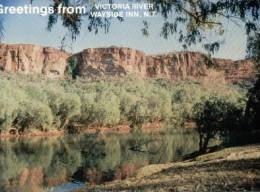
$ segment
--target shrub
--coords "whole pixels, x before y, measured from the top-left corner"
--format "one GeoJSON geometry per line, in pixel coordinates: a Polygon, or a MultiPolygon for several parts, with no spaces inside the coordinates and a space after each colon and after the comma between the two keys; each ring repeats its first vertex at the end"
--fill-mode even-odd
{"type": "Polygon", "coordinates": [[[97,125],[106,125],[110,126],[127,121],[134,127],[141,127],[144,122],[167,121],[173,127],[183,127],[184,122],[194,120],[193,108],[196,103],[202,103],[201,98],[210,98],[215,95],[217,97],[222,97],[226,102],[234,104],[238,108],[243,107],[245,102],[245,94],[243,90],[223,84],[225,85],[207,85],[192,81],[174,81],[163,79],[153,79],[151,80],[143,79],[133,76],[115,79],[106,79],[92,80],[77,78],[76,80],[70,79],[62,80],[58,79],[46,80],[43,77],[5,74],[0,74],[0,130],[9,130],[14,124],[17,128],[22,126],[18,123],[25,123],[24,127],[42,129],[48,125],[53,127],[62,129],[67,127],[72,124],[97,125]],[[47,118],[45,123],[42,119],[51,109],[51,118],[48,114],[45,118],[47,118]],[[40,118],[39,125],[33,121],[37,120],[37,115],[40,118]],[[35,110],[35,116],[29,112],[35,110]],[[21,117],[27,119],[22,122],[21,117]],[[33,102],[31,106],[29,102],[33,102]],[[50,120],[53,123],[49,124],[50,120]]]}
{"type": "Polygon", "coordinates": [[[227,139],[232,131],[238,129],[241,124],[243,113],[243,108],[239,107],[240,106],[235,103],[229,101],[223,97],[210,97],[205,99],[193,106],[194,115],[194,119],[197,124],[200,138],[199,146],[201,151],[205,151],[208,145],[210,139],[214,138],[218,133],[223,139],[227,139]]]}
{"type": "Polygon", "coordinates": [[[156,90],[152,90],[154,91],[146,98],[147,102],[148,114],[147,114],[150,121],[163,120],[165,120],[171,117],[172,112],[171,97],[169,93],[162,89],[161,90],[157,89],[156,90]]]}
{"type": "Polygon", "coordinates": [[[136,104],[132,106],[128,115],[128,119],[130,122],[130,128],[132,129],[131,132],[136,133],[141,131],[142,125],[148,118],[148,108],[147,101],[145,100],[141,100],[137,102],[136,103],[136,104]]]}
{"type": "Polygon", "coordinates": [[[77,74],[77,70],[78,70],[77,68],[78,62],[76,57],[72,58],[70,58],[68,62],[68,68],[67,70],[68,76],[74,79],[76,78],[77,74]]]}
{"type": "Polygon", "coordinates": [[[132,107],[133,107],[139,98],[138,97],[138,96],[132,93],[128,92],[123,89],[119,94],[118,92],[118,96],[120,100],[120,119],[122,122],[126,122],[128,120],[128,116],[132,107]]]}
{"type": "Polygon", "coordinates": [[[84,93],[80,93],[81,103],[81,114],[78,118],[78,120],[80,123],[87,124],[87,125],[93,123],[95,121],[95,117],[93,113],[94,109],[96,94],[95,92],[91,93],[87,93],[83,92],[84,93]]]}
{"type": "Polygon", "coordinates": [[[19,102],[25,98],[25,95],[23,90],[22,90],[18,87],[12,84],[9,80],[1,79],[0,80],[0,127],[0,131],[8,131],[12,128],[12,124],[16,117],[17,112],[19,107],[19,102]]]}
{"type": "Polygon", "coordinates": [[[38,129],[42,131],[48,130],[51,126],[52,124],[53,118],[51,110],[47,105],[35,100],[28,100],[21,103],[15,119],[13,123],[15,127],[21,131],[23,131],[26,129],[38,129]]]}
{"type": "Polygon", "coordinates": [[[260,115],[260,78],[258,78],[253,88],[250,89],[249,94],[249,98],[247,104],[245,116],[245,125],[246,125],[245,129],[251,130],[255,130],[260,129],[259,127],[260,123],[259,117],[260,115]]]}
{"type": "Polygon", "coordinates": [[[7,97],[6,95],[2,94],[4,92],[0,92],[0,98],[1,96],[0,103],[0,132],[3,131],[7,131],[10,129],[15,118],[18,105],[18,104],[14,98],[12,97],[7,97]]]}
{"type": "Polygon", "coordinates": [[[108,92],[103,92],[97,95],[95,102],[93,106],[93,111],[92,111],[94,123],[102,125],[116,125],[120,120],[120,103],[119,98],[112,93],[108,92]]]}
{"type": "Polygon", "coordinates": [[[183,122],[190,121],[192,120],[193,116],[192,109],[195,104],[200,101],[203,96],[207,94],[209,94],[204,90],[203,90],[201,86],[195,83],[191,82],[181,82],[176,85],[172,90],[172,110],[173,114],[172,121],[173,121],[175,126],[180,127],[178,126],[183,126],[183,122]]]}
{"type": "Polygon", "coordinates": [[[47,102],[51,109],[54,117],[54,124],[58,127],[63,129],[64,128],[69,124],[70,120],[72,120],[76,115],[80,115],[80,110],[81,102],[79,97],[77,94],[67,93],[66,94],[63,90],[59,90],[49,89],[47,91],[46,89],[47,98],[47,102]]]}

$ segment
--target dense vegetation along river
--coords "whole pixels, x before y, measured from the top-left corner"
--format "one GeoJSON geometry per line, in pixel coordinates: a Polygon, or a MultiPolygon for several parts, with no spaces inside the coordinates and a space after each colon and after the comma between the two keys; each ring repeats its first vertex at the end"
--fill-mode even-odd
{"type": "Polygon", "coordinates": [[[105,135],[70,135],[62,137],[36,138],[24,139],[14,138],[6,140],[1,140],[0,151],[0,188],[2,192],[23,191],[69,191],[83,185],[83,183],[96,184],[117,179],[124,179],[130,176],[139,168],[147,164],[162,163],[174,161],[179,159],[184,155],[192,152],[198,149],[198,134],[194,131],[185,132],[185,133],[177,131],[176,133],[164,135],[117,135],[113,134],[105,135]]]}

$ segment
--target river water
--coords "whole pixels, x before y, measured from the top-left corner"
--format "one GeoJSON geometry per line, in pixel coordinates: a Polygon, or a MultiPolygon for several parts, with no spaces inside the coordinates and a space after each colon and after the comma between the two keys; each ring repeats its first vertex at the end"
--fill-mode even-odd
{"type": "Polygon", "coordinates": [[[44,191],[63,192],[72,191],[85,185],[92,185],[114,180],[127,178],[134,174],[136,170],[146,165],[150,164],[172,162],[181,159],[184,155],[198,150],[198,134],[194,131],[176,131],[175,133],[169,134],[124,135],[118,134],[97,135],[93,134],[70,135],[61,137],[54,137],[44,138],[38,137],[27,139],[16,138],[1,140],[0,147],[0,192],[35,191],[44,191]]]}

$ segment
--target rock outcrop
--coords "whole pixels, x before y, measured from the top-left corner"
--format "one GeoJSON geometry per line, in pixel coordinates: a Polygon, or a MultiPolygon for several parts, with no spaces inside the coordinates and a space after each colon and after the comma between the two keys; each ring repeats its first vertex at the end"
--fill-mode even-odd
{"type": "Polygon", "coordinates": [[[208,60],[206,56],[200,53],[196,52],[177,52],[175,53],[171,53],[159,55],[151,56],[147,56],[147,76],[150,77],[167,77],[173,79],[185,79],[191,77],[197,78],[198,77],[207,75],[207,69],[209,68],[207,65],[208,60]]]}
{"type": "Polygon", "coordinates": [[[72,57],[77,63],[77,75],[89,77],[110,76],[120,76],[128,74],[137,74],[137,76],[154,78],[159,77],[174,79],[201,78],[210,75],[209,71],[215,70],[224,74],[225,79],[229,82],[235,83],[244,80],[250,80],[255,77],[255,72],[253,62],[249,60],[244,60],[234,61],[227,59],[219,59],[215,58],[211,59],[206,55],[198,52],[176,52],[158,55],[147,55],[143,52],[128,48],[111,47],[107,48],[93,48],[84,50],[81,52],[72,56],[72,57]]]}
{"type": "Polygon", "coordinates": [[[226,59],[218,59],[216,58],[210,59],[204,54],[197,52],[176,52],[158,55],[147,55],[143,52],[128,48],[121,47],[93,48],[87,49],[73,55],[53,48],[22,44],[16,45],[12,45],[0,44],[0,70],[10,72],[29,74],[43,74],[49,77],[56,76],[60,77],[64,75],[69,66],[70,61],[76,62],[76,66],[74,70],[76,76],[91,77],[114,76],[123,76],[129,74],[137,74],[138,76],[151,78],[160,77],[174,79],[184,79],[191,78],[195,79],[208,76],[210,75],[209,71],[216,70],[216,72],[220,72],[228,82],[238,82],[244,80],[251,80],[255,75],[255,71],[253,66],[253,62],[247,59],[245,60],[234,61],[226,59]]]}
{"type": "Polygon", "coordinates": [[[86,49],[79,53],[72,56],[72,59],[77,62],[77,75],[82,76],[92,77],[108,75],[111,76],[120,76],[128,74],[134,74],[132,73],[138,74],[144,77],[146,76],[146,60],[147,56],[142,52],[134,49],[126,48],[111,47],[109,48],[96,48],[86,49]]]}
{"type": "Polygon", "coordinates": [[[37,46],[38,45],[18,44],[16,45],[0,44],[0,68],[2,71],[19,73],[26,74],[42,74],[46,75],[50,77],[55,76],[59,76],[63,75],[65,70],[67,66],[67,60],[70,54],[66,53],[54,48],[37,46]]]}
{"type": "Polygon", "coordinates": [[[253,61],[249,59],[239,60],[235,61],[224,59],[213,59],[214,68],[218,71],[223,71],[224,73],[225,79],[229,82],[236,83],[242,81],[249,81],[256,77],[256,72],[253,61]]]}

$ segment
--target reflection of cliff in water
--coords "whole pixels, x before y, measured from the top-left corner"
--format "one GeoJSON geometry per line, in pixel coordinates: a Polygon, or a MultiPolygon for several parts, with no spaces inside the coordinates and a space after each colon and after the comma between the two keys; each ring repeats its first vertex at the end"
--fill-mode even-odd
{"type": "Polygon", "coordinates": [[[89,135],[77,135],[55,138],[14,139],[6,140],[2,140],[0,147],[1,152],[0,161],[0,188],[4,191],[40,191],[45,188],[67,182],[70,180],[78,180],[95,184],[116,179],[124,179],[130,176],[139,168],[145,165],[153,163],[160,163],[172,161],[179,159],[185,154],[190,153],[197,149],[198,145],[198,139],[195,132],[187,132],[185,133],[177,133],[170,135],[144,135],[137,139],[133,137],[124,135],[109,135],[105,136],[89,135]],[[139,143],[139,150],[131,150],[133,143],[139,143]]]}

